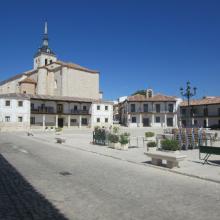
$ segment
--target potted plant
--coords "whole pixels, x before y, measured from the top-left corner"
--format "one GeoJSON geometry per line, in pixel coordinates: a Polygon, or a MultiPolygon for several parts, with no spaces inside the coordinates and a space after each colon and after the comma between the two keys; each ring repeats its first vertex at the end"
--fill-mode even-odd
{"type": "Polygon", "coordinates": [[[167,151],[178,151],[179,149],[179,144],[177,140],[172,140],[166,139],[161,141],[161,146],[162,150],[167,151]]]}
{"type": "Polygon", "coordinates": [[[145,138],[148,140],[152,140],[155,135],[155,133],[153,132],[145,132],[145,138]]]}
{"type": "Polygon", "coordinates": [[[147,150],[148,152],[149,148],[156,148],[157,145],[155,141],[151,141],[147,143],[147,150]]]}
{"type": "Polygon", "coordinates": [[[62,131],[62,128],[61,127],[57,127],[56,129],[55,127],[55,131],[57,135],[60,135],[62,131]]]}
{"type": "Polygon", "coordinates": [[[121,134],[120,137],[119,141],[121,145],[121,149],[124,150],[128,150],[129,136],[129,134],[127,133],[123,133],[125,134],[121,134]]]}
{"type": "Polygon", "coordinates": [[[120,149],[119,136],[115,134],[109,134],[108,136],[109,146],[110,148],[119,149],[120,149]]]}

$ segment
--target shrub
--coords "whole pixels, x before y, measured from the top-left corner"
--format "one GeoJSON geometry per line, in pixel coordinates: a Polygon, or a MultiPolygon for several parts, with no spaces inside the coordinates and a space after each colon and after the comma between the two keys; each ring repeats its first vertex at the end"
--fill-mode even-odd
{"type": "Polygon", "coordinates": [[[54,130],[57,132],[61,132],[63,130],[61,129],[63,128],[59,127],[54,130]]]}
{"type": "Polygon", "coordinates": [[[145,132],[145,137],[148,138],[150,137],[154,137],[155,133],[154,135],[154,132],[145,132]]]}
{"type": "Polygon", "coordinates": [[[114,143],[118,143],[119,141],[119,136],[115,134],[109,134],[108,138],[109,142],[114,143]]]}
{"type": "Polygon", "coordinates": [[[120,137],[119,142],[122,144],[120,145],[125,145],[129,143],[129,138],[127,137],[129,137],[127,133],[123,133],[125,134],[121,134],[120,137]]]}
{"type": "Polygon", "coordinates": [[[161,142],[161,146],[163,150],[167,150],[174,151],[179,150],[179,144],[177,140],[171,140],[165,139],[167,140],[162,140],[161,142]]]}
{"type": "Polygon", "coordinates": [[[96,128],[95,126],[94,133],[94,139],[97,141],[105,141],[106,137],[106,133],[104,129],[101,129],[101,128],[97,126],[96,128]]]}
{"type": "Polygon", "coordinates": [[[152,141],[147,143],[147,147],[151,148],[152,147],[156,147],[156,142],[152,141]]]}
{"type": "Polygon", "coordinates": [[[126,136],[129,137],[130,135],[130,133],[126,132],[122,134],[126,136]]]}
{"type": "Polygon", "coordinates": [[[119,132],[119,127],[114,126],[113,129],[113,133],[116,134],[119,132]]]}

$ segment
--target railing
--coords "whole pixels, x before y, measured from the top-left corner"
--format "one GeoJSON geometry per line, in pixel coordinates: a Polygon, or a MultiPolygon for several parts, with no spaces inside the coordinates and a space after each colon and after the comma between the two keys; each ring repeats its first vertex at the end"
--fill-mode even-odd
{"type": "Polygon", "coordinates": [[[137,111],[131,111],[128,113],[176,113],[176,111],[171,112],[169,111],[160,111],[158,112],[155,110],[144,111],[140,110],[135,110],[137,111]]]}
{"type": "Polygon", "coordinates": [[[37,114],[65,114],[80,115],[86,115],[90,114],[89,111],[90,110],[75,110],[73,109],[68,112],[60,111],[54,111],[56,110],[52,107],[47,107],[43,108],[39,107],[40,108],[32,108],[31,111],[32,114],[36,113],[37,114]]]}
{"type": "Polygon", "coordinates": [[[80,114],[84,115],[89,114],[89,110],[76,110],[72,109],[71,112],[71,114],[75,115],[80,114]]]}
{"type": "Polygon", "coordinates": [[[47,107],[43,108],[39,107],[40,108],[34,109],[32,107],[31,112],[32,113],[48,113],[46,114],[51,113],[51,114],[55,113],[54,108],[52,107],[47,107]]]}

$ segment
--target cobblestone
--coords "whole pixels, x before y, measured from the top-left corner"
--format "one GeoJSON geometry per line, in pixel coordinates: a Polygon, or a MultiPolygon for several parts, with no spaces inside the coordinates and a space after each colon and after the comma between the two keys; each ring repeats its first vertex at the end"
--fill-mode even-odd
{"type": "Polygon", "coordinates": [[[19,173],[14,167],[10,165],[4,157],[0,154],[0,220],[59,220],[66,220],[67,218],[62,215],[46,198],[35,190],[19,173]]]}

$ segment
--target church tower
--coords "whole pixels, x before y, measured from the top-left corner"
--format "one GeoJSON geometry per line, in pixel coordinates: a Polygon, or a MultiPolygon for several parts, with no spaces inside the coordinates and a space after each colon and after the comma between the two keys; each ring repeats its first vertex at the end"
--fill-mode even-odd
{"type": "Polygon", "coordinates": [[[34,57],[34,69],[36,69],[43,66],[47,65],[53,62],[57,61],[57,58],[55,54],[49,47],[49,42],[48,33],[47,22],[45,22],[44,33],[43,38],[42,45],[38,50],[34,57]]]}

